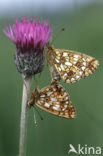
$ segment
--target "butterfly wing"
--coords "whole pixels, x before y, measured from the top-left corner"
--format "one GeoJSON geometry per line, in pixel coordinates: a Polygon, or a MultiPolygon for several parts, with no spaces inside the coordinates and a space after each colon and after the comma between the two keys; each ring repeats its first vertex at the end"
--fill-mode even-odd
{"type": "Polygon", "coordinates": [[[72,83],[78,80],[79,80],[84,77],[88,76],[94,72],[99,64],[97,60],[94,58],[90,56],[83,54],[81,54],[81,53],[69,50],[57,49],[54,48],[52,52],[48,54],[51,55],[47,58],[52,58],[49,63],[51,68],[52,68],[52,75],[53,79],[57,79],[60,80],[54,75],[60,75],[60,77],[64,82],[68,83],[72,82],[72,83]]]}
{"type": "Polygon", "coordinates": [[[56,83],[52,83],[51,85],[41,90],[40,92],[39,99],[38,97],[35,101],[35,104],[42,109],[43,109],[48,112],[61,117],[68,118],[74,118],[75,116],[75,110],[70,101],[69,96],[66,92],[66,91],[61,85],[56,83]]]}

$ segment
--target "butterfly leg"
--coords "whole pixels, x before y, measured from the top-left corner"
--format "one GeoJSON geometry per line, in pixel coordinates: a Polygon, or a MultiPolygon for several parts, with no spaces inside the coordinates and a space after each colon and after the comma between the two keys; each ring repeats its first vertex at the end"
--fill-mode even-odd
{"type": "Polygon", "coordinates": [[[43,120],[43,118],[40,113],[36,108],[34,104],[34,108],[38,114],[41,120],[43,120]]]}
{"type": "Polygon", "coordinates": [[[36,90],[39,90],[39,86],[37,81],[35,77],[34,76],[34,81],[36,90]]]}

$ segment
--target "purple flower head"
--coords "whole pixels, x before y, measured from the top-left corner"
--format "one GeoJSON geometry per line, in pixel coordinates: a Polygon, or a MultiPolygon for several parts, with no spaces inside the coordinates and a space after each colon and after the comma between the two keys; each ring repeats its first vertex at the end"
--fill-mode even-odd
{"type": "Polygon", "coordinates": [[[52,35],[52,30],[49,25],[49,22],[47,20],[43,21],[42,19],[37,21],[35,17],[35,19],[32,19],[32,17],[30,17],[27,19],[24,18],[26,17],[22,17],[20,22],[19,23],[18,18],[15,18],[15,24],[14,24],[8,28],[7,25],[3,31],[7,37],[8,37],[15,43],[17,48],[19,48],[22,53],[23,51],[23,53],[28,51],[29,52],[33,49],[42,49],[44,46],[50,39],[52,35]]]}
{"type": "Polygon", "coordinates": [[[44,66],[44,54],[43,52],[45,44],[51,39],[52,34],[52,30],[49,25],[49,23],[47,20],[43,21],[42,19],[37,21],[36,19],[32,19],[32,17],[25,19],[25,17],[21,17],[21,22],[18,21],[18,18],[15,18],[15,24],[14,24],[8,28],[7,25],[3,31],[7,37],[9,37],[16,45],[16,51],[15,58],[14,58],[17,69],[21,74],[22,72],[23,77],[27,77],[41,72],[44,66]]]}

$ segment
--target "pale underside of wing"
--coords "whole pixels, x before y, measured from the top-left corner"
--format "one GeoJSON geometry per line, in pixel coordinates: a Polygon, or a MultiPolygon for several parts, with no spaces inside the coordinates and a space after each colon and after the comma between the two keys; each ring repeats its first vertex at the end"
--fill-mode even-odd
{"type": "Polygon", "coordinates": [[[75,116],[75,110],[70,101],[69,96],[66,92],[66,90],[59,84],[51,84],[51,85],[45,88],[40,91],[40,95],[38,99],[35,102],[36,105],[48,112],[61,117],[68,118],[74,118],[75,116]]]}
{"type": "Polygon", "coordinates": [[[78,80],[79,80],[84,77],[88,76],[93,73],[96,69],[98,67],[99,63],[96,59],[90,56],[69,50],[65,50],[55,49],[53,52],[53,57],[52,64],[49,66],[53,66],[51,67],[54,68],[54,73],[52,74],[56,75],[54,74],[55,72],[57,76],[57,73],[60,75],[61,79],[67,83],[73,82],[72,83],[77,81],[78,80]],[[57,69],[57,72],[56,71],[57,69]]]}

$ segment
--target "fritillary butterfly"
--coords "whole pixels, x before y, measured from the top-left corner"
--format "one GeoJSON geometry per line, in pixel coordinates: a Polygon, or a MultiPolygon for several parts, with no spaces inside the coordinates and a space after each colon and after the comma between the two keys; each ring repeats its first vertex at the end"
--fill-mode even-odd
{"type": "Polygon", "coordinates": [[[68,118],[74,118],[75,116],[75,110],[70,101],[69,95],[68,94],[64,88],[59,83],[55,81],[53,81],[50,85],[39,91],[36,87],[35,91],[32,92],[32,95],[28,103],[28,106],[32,106],[36,105],[42,109],[48,112],[61,117],[68,118]]]}
{"type": "Polygon", "coordinates": [[[80,78],[86,77],[93,73],[95,71],[99,64],[98,60],[90,56],[77,52],[70,50],[61,49],[57,49],[52,46],[48,44],[46,46],[46,58],[48,65],[49,63],[51,73],[54,80],[58,80],[58,81],[62,80],[67,83],[71,83],[76,82],[76,81],[82,79],[80,78]]]}

